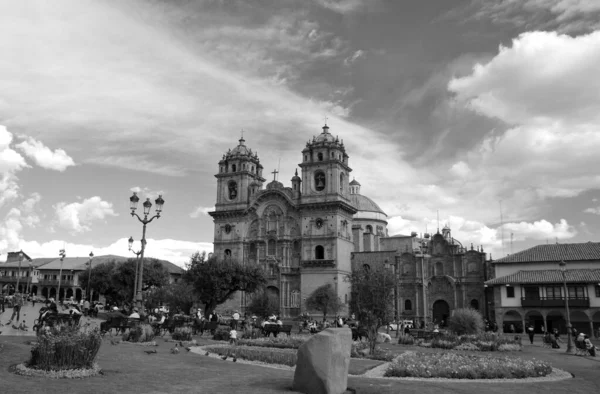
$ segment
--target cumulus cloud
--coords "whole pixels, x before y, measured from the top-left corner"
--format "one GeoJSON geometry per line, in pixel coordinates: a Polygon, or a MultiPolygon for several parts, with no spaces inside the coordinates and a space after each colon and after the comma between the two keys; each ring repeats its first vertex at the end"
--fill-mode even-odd
{"type": "Polygon", "coordinates": [[[60,202],[54,206],[56,217],[60,226],[74,233],[86,232],[91,230],[90,226],[92,222],[106,219],[111,216],[119,216],[114,211],[111,203],[104,201],[99,196],[95,196],[84,200],[68,204],[64,202],[60,202]]]}
{"type": "Polygon", "coordinates": [[[189,216],[192,218],[197,218],[201,216],[208,216],[208,212],[214,211],[216,207],[208,207],[198,206],[191,212],[189,216]]]}
{"type": "Polygon", "coordinates": [[[15,146],[23,152],[26,156],[34,160],[36,164],[43,168],[59,171],[64,171],[67,167],[76,165],[73,160],[63,149],[57,149],[53,151],[41,142],[30,137],[15,146]]]}
{"type": "Polygon", "coordinates": [[[586,209],[582,212],[598,215],[600,215],[600,207],[591,207],[586,209]]]}
{"type": "Polygon", "coordinates": [[[10,147],[13,140],[13,136],[4,125],[0,125],[0,207],[17,198],[19,189],[18,180],[16,173],[25,168],[29,167],[23,156],[10,147]]]}
{"type": "Polygon", "coordinates": [[[377,0],[314,0],[316,3],[325,8],[340,14],[344,14],[353,13],[366,8],[372,7],[377,5],[377,0]]]}
{"type": "Polygon", "coordinates": [[[130,191],[135,192],[136,192],[139,197],[145,196],[152,199],[156,199],[159,195],[164,196],[164,191],[162,190],[157,190],[151,189],[147,187],[142,187],[137,186],[130,188],[130,191]]]}
{"type": "Polygon", "coordinates": [[[357,50],[350,56],[345,59],[344,60],[344,64],[345,66],[349,66],[365,55],[365,51],[361,50],[357,50]]]}
{"type": "Polygon", "coordinates": [[[532,223],[523,222],[517,223],[508,223],[503,225],[503,228],[514,235],[516,240],[532,239],[536,240],[553,239],[570,239],[577,235],[577,232],[574,226],[569,225],[565,219],[561,219],[558,223],[553,224],[545,220],[536,221],[532,223]]]}

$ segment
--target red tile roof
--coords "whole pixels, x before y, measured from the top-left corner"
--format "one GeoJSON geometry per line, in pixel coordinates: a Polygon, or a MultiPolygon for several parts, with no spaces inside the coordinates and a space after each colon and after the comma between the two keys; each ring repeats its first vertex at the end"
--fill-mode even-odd
{"type": "Polygon", "coordinates": [[[545,262],[558,262],[562,260],[568,261],[596,260],[600,261],[600,243],[596,242],[588,242],[586,243],[556,244],[545,244],[536,246],[494,261],[495,264],[514,263],[545,262]]]}
{"type": "MultiPolygon", "coordinates": [[[[563,283],[562,271],[558,270],[522,270],[515,273],[486,281],[486,285],[521,284],[563,283]]],[[[566,283],[600,283],[600,269],[569,269],[565,271],[566,283]]]]}

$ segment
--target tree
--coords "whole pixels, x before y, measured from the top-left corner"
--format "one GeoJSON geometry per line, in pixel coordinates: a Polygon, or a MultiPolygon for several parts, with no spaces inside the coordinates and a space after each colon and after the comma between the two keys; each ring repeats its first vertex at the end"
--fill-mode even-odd
{"type": "Polygon", "coordinates": [[[351,293],[350,308],[351,312],[355,314],[360,326],[366,328],[369,338],[370,352],[374,353],[377,342],[377,335],[379,328],[389,323],[393,317],[394,313],[394,296],[393,291],[395,284],[394,275],[382,267],[366,268],[354,270],[347,278],[351,285],[351,293]]]}
{"type": "MultiPolygon", "coordinates": [[[[124,262],[119,262],[113,259],[105,263],[99,264],[92,268],[90,286],[92,290],[101,294],[107,298],[120,303],[132,301],[135,276],[135,266],[137,262],[137,258],[131,258],[124,262]]],[[[145,291],[152,287],[160,287],[169,283],[169,274],[167,269],[157,259],[147,258],[144,263],[144,271],[142,291],[145,291]]],[[[85,274],[80,277],[81,288],[87,288],[88,279],[88,275],[85,274]]]]}
{"type": "Polygon", "coordinates": [[[148,290],[145,299],[146,309],[151,310],[157,307],[165,305],[169,307],[170,312],[175,313],[178,309],[185,313],[188,313],[196,299],[195,291],[192,285],[184,281],[180,281],[179,283],[174,283],[164,286],[155,288],[148,290]]]}
{"type": "Polygon", "coordinates": [[[247,293],[253,293],[257,290],[266,285],[266,277],[264,272],[260,266],[256,265],[245,265],[231,259],[223,260],[219,260],[215,255],[207,260],[204,253],[199,258],[191,260],[187,270],[184,274],[184,280],[193,285],[199,300],[205,305],[205,314],[207,315],[213,311],[219,305],[232,298],[237,291],[244,291],[247,293]]]}
{"type": "Polygon", "coordinates": [[[336,293],[332,285],[328,283],[317,288],[310,294],[306,300],[306,305],[309,310],[316,310],[323,313],[323,321],[325,321],[328,313],[337,313],[343,305],[336,293]]]}
{"type": "Polygon", "coordinates": [[[265,317],[274,314],[278,314],[280,306],[276,297],[268,292],[265,288],[261,288],[254,293],[248,305],[247,306],[247,310],[251,313],[257,315],[261,317],[265,317]]]}

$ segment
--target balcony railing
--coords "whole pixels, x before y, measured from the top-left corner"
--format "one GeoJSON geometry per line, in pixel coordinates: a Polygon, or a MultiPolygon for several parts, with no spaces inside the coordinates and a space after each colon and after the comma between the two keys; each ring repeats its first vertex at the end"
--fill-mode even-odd
{"type": "MultiPolygon", "coordinates": [[[[537,298],[521,298],[521,303],[522,307],[565,307],[565,298],[543,297],[539,297],[537,298]]],[[[582,307],[587,308],[591,305],[588,297],[569,297],[569,307],[582,307]]]]}
{"type": "Polygon", "coordinates": [[[335,260],[331,259],[332,260],[319,259],[315,259],[317,260],[305,260],[301,261],[302,268],[303,267],[335,267],[335,260]]]}

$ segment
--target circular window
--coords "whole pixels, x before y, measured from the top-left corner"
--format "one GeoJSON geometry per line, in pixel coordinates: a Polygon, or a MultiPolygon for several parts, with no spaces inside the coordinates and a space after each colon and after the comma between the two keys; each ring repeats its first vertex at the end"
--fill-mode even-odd
{"type": "Polygon", "coordinates": [[[230,233],[232,228],[231,225],[227,224],[225,226],[225,231],[228,235],[230,233]]]}
{"type": "Polygon", "coordinates": [[[319,171],[315,173],[314,177],[315,183],[315,187],[316,191],[321,191],[325,189],[326,182],[326,178],[325,174],[321,171],[319,171]]]}

